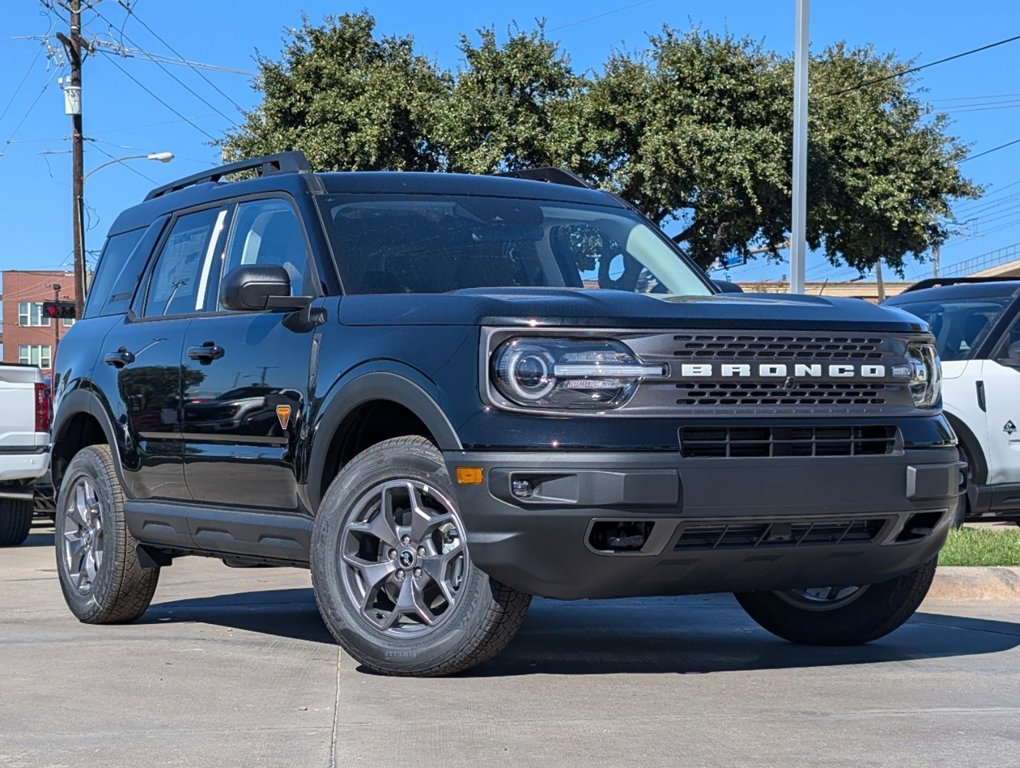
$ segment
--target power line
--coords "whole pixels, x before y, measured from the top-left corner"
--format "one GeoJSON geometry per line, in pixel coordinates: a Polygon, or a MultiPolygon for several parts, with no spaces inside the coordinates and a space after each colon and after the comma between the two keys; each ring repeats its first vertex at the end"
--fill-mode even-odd
{"type": "Polygon", "coordinates": [[[587,17],[551,28],[548,31],[552,32],[574,26],[621,12],[627,10],[647,4],[655,0],[641,0],[641,1],[617,8],[598,14],[587,17]]]}
{"type": "Polygon", "coordinates": [[[29,117],[40,100],[47,90],[59,68],[55,66],[48,79],[22,118],[15,127],[8,138],[0,148],[0,157],[2,157],[6,148],[12,143],[17,133],[29,117]]]}
{"type": "Polygon", "coordinates": [[[1003,45],[1020,40],[1020,34],[976,48],[972,49],[921,65],[909,68],[899,72],[867,80],[831,94],[831,96],[837,96],[875,84],[921,71],[934,66],[978,53],[1003,45]]]}
{"type": "Polygon", "coordinates": [[[190,68],[233,105],[242,114],[247,113],[239,104],[217,86],[182,55],[162,37],[157,33],[136,14],[132,6],[124,2],[124,0],[118,0],[118,3],[124,8],[128,15],[134,18],[151,34],[180,59],[183,63],[187,64],[190,68]]]}
{"type": "MultiPolygon", "coordinates": [[[[142,51],[145,56],[169,76],[189,92],[228,121],[233,122],[232,118],[224,113],[217,107],[198,93],[161,63],[150,56],[148,56],[146,52],[142,51]]],[[[99,12],[95,11],[97,17],[103,20],[113,29],[112,22],[99,12]]],[[[131,38],[122,32],[123,37],[133,44],[138,45],[131,38]]]]}
{"type": "Polygon", "coordinates": [[[184,66],[228,74],[238,75],[251,78],[257,77],[257,73],[241,70],[234,68],[170,56],[142,49],[125,46],[112,40],[108,41],[96,39],[93,44],[107,47],[116,54],[129,58],[141,55],[150,59],[177,66],[184,66]]]}
{"type": "Polygon", "coordinates": [[[1019,138],[978,153],[970,155],[959,162],[965,162],[996,152],[1000,150],[1020,143],[1020,138],[1019,138]]]}
{"type": "Polygon", "coordinates": [[[122,66],[119,63],[113,55],[101,50],[100,51],[105,57],[127,77],[133,81],[153,98],[169,110],[198,131],[213,141],[218,141],[217,137],[206,131],[173,107],[147,87],[147,86],[132,75],[122,66]]]}
{"type": "Polygon", "coordinates": [[[41,45],[36,54],[14,92],[14,93],[0,114],[0,123],[8,112],[17,97],[32,71],[43,51],[43,47],[41,45]]]}

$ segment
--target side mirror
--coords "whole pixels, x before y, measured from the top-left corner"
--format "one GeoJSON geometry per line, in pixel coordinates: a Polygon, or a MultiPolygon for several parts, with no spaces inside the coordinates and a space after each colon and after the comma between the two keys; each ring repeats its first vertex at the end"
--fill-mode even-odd
{"type": "Polygon", "coordinates": [[[1020,366],[1020,341],[1018,341],[1010,344],[1007,350],[1007,359],[1010,364],[1020,366]]]}
{"type": "Polygon", "coordinates": [[[743,289],[737,284],[729,281],[717,280],[712,280],[713,283],[718,290],[722,293],[744,293],[743,289]]]}
{"type": "Polygon", "coordinates": [[[295,297],[290,295],[291,291],[290,277],[285,269],[278,265],[245,265],[233,269],[225,276],[221,292],[221,303],[226,309],[238,311],[254,311],[270,309],[285,310],[296,310],[304,308],[310,301],[308,297],[295,297]]]}

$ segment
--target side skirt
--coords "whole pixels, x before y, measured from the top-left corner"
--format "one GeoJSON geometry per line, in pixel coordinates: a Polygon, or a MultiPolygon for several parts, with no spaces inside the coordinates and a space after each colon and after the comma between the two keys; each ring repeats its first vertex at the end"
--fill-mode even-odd
{"type": "Polygon", "coordinates": [[[241,510],[148,501],[127,501],[124,506],[125,516],[131,534],[146,548],[164,551],[170,554],[199,554],[232,560],[300,565],[308,565],[313,518],[295,513],[276,513],[259,510],[241,510]]]}

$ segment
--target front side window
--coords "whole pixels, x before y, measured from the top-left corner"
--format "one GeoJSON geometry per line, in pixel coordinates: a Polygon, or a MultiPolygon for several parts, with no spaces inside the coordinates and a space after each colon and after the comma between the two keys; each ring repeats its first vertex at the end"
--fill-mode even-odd
{"type": "Polygon", "coordinates": [[[893,305],[918,317],[928,323],[935,338],[940,357],[943,361],[966,360],[972,358],[977,348],[984,340],[1004,310],[1012,301],[1011,296],[997,297],[954,298],[941,300],[897,302],[893,305]]]}
{"type": "Polygon", "coordinates": [[[224,274],[237,267],[247,265],[278,265],[286,270],[290,278],[292,295],[304,295],[308,261],[304,235],[296,213],[287,201],[279,199],[266,199],[240,203],[236,210],[233,229],[224,267],[224,274]]]}
{"type": "Polygon", "coordinates": [[[713,292],[704,279],[654,227],[639,215],[618,207],[494,197],[373,195],[369,198],[335,195],[321,198],[322,213],[344,274],[345,291],[352,293],[438,293],[471,288],[526,287],[602,288],[660,295],[707,295],[713,292]]]}
{"type": "Polygon", "coordinates": [[[218,245],[222,240],[227,211],[223,209],[208,209],[181,216],[175,221],[158,257],[149,282],[142,313],[144,317],[154,317],[195,313],[209,309],[211,296],[215,296],[215,287],[212,283],[215,273],[213,267],[218,245]]]}
{"type": "Polygon", "coordinates": [[[19,325],[23,327],[49,327],[51,322],[50,318],[44,315],[42,311],[42,302],[19,302],[19,325]]]}
{"type": "Polygon", "coordinates": [[[27,365],[34,365],[44,369],[51,369],[51,347],[48,345],[19,345],[19,363],[27,365]]]}

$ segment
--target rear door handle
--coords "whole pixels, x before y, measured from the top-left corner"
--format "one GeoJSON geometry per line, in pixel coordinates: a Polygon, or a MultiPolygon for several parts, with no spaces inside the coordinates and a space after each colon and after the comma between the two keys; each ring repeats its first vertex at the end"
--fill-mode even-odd
{"type": "Polygon", "coordinates": [[[121,368],[135,361],[135,355],[124,347],[120,347],[116,352],[107,353],[104,358],[105,363],[117,368],[121,368]]]}
{"type": "Polygon", "coordinates": [[[199,361],[204,363],[208,363],[216,359],[223,357],[224,353],[223,348],[217,345],[212,341],[208,341],[199,346],[188,347],[187,354],[190,359],[199,361]]]}

